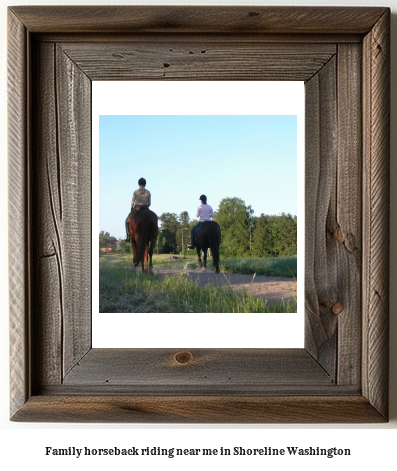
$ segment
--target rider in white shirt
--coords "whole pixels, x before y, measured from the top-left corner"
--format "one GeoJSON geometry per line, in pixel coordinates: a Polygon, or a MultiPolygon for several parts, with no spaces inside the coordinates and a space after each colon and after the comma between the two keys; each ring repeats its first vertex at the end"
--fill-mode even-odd
{"type": "Polygon", "coordinates": [[[201,195],[199,199],[201,203],[197,209],[196,217],[199,217],[199,222],[192,228],[191,233],[191,244],[186,248],[191,249],[195,249],[194,236],[198,229],[201,223],[205,221],[210,221],[214,215],[213,210],[211,206],[207,204],[207,199],[206,195],[201,195]]]}

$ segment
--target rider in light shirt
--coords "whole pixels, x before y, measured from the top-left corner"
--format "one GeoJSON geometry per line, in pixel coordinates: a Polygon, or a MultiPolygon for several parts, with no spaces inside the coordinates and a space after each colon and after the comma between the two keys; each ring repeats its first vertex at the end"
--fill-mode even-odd
{"type": "Polygon", "coordinates": [[[199,222],[192,228],[191,233],[191,244],[186,248],[191,249],[195,249],[194,236],[198,229],[201,223],[205,221],[210,221],[214,215],[213,210],[211,206],[207,204],[207,199],[206,195],[200,195],[200,203],[201,203],[197,209],[196,217],[199,217],[199,222]]]}
{"type": "Polygon", "coordinates": [[[130,242],[129,225],[130,220],[134,212],[141,209],[148,209],[151,204],[151,195],[150,191],[145,188],[146,184],[146,180],[144,178],[140,178],[138,181],[139,188],[134,191],[131,203],[131,211],[127,217],[125,221],[126,233],[126,237],[125,241],[130,242]]]}

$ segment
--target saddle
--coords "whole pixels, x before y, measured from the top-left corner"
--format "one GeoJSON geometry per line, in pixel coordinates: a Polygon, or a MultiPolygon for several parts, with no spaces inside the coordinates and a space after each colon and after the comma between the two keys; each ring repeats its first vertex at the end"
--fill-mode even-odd
{"type": "Polygon", "coordinates": [[[149,209],[150,208],[146,205],[139,205],[141,206],[137,206],[131,207],[131,210],[126,219],[126,222],[129,222],[133,213],[139,210],[145,209],[149,209]]]}

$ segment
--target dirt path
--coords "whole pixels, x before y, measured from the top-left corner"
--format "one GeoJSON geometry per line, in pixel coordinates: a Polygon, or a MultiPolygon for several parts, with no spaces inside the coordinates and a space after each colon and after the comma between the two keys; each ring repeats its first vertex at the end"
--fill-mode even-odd
{"type": "MultiPolygon", "coordinates": [[[[237,290],[244,289],[253,296],[259,298],[277,301],[292,299],[297,297],[297,282],[292,278],[271,277],[262,275],[257,276],[229,273],[223,273],[217,274],[211,270],[196,269],[192,270],[187,269],[187,274],[191,280],[202,285],[210,284],[217,284],[222,286],[230,283],[233,288],[237,290]]],[[[153,273],[158,276],[168,276],[177,274],[182,272],[182,269],[172,268],[154,268],[153,273]]]]}

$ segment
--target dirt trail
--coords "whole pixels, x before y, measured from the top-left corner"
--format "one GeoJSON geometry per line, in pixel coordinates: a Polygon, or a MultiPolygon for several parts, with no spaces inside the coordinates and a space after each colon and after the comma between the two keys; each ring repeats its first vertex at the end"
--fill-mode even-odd
{"type": "MultiPolygon", "coordinates": [[[[227,273],[222,272],[217,274],[211,270],[195,269],[188,269],[187,274],[191,280],[201,285],[212,284],[225,285],[229,283],[234,289],[239,290],[245,289],[247,293],[259,298],[277,301],[293,299],[297,297],[297,282],[292,278],[272,277],[261,275],[256,276],[250,275],[227,273]]],[[[172,268],[154,268],[153,273],[158,276],[168,276],[177,274],[182,272],[182,269],[172,268]]]]}

